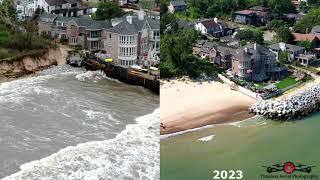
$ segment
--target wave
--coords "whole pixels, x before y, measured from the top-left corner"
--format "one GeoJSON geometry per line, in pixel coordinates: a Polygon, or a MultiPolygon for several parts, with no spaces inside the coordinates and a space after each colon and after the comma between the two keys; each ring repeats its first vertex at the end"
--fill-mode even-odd
{"type": "Polygon", "coordinates": [[[74,77],[80,81],[94,80],[92,81],[97,82],[98,80],[105,79],[112,81],[119,82],[117,79],[113,79],[106,76],[106,75],[103,71],[99,70],[95,71],[87,71],[77,75],[74,77]]]}
{"type": "Polygon", "coordinates": [[[203,130],[208,128],[212,128],[218,126],[233,126],[241,128],[243,127],[256,126],[266,125],[267,124],[267,120],[262,118],[261,116],[253,116],[253,117],[239,121],[230,123],[215,124],[203,126],[201,127],[190,129],[174,133],[162,135],[161,134],[160,139],[164,139],[169,138],[175,136],[182,135],[184,134],[193,132],[203,130]]]}
{"type": "Polygon", "coordinates": [[[37,72],[33,75],[7,82],[0,83],[0,103],[21,103],[30,99],[27,98],[33,98],[26,95],[34,94],[41,95],[39,94],[50,95],[58,94],[59,91],[51,88],[43,87],[41,83],[49,79],[56,78],[60,76],[79,74],[85,71],[82,69],[77,69],[72,67],[68,65],[61,65],[59,66],[55,66],[49,69],[37,72]]]}
{"type": "Polygon", "coordinates": [[[34,161],[24,164],[20,167],[21,171],[4,178],[4,180],[29,179],[48,179],[52,180],[67,179],[85,179],[83,180],[101,179],[159,179],[160,174],[159,141],[159,128],[160,116],[159,109],[156,109],[153,113],[140,117],[136,119],[136,124],[127,125],[125,129],[117,135],[114,139],[84,143],[75,146],[71,146],[63,149],[58,152],[40,160],[34,161]]]}
{"type": "Polygon", "coordinates": [[[210,141],[216,136],[214,135],[208,135],[210,136],[203,137],[198,139],[199,141],[206,142],[210,141]]]}

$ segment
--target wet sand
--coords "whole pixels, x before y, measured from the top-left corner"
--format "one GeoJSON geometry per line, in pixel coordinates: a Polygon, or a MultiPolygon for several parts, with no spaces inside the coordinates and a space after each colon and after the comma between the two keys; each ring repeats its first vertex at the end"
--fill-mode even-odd
{"type": "Polygon", "coordinates": [[[237,91],[231,90],[228,85],[217,82],[195,82],[188,79],[180,79],[178,80],[170,80],[170,82],[162,82],[160,98],[161,116],[161,129],[160,134],[169,134],[209,125],[230,122],[238,121],[252,117],[253,115],[249,113],[248,109],[256,100],[237,91]]]}

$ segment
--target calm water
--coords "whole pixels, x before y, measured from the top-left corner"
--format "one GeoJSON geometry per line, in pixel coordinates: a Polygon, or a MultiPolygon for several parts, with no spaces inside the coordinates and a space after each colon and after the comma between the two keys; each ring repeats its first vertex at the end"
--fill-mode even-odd
{"type": "Polygon", "coordinates": [[[0,84],[0,178],[16,173],[6,179],[39,179],[43,178],[50,179],[75,179],[75,174],[82,179],[112,179],[123,178],[134,179],[138,178],[155,179],[159,178],[159,148],[158,131],[159,113],[157,109],[159,105],[159,97],[140,87],[131,86],[106,78],[102,72],[88,72],[65,65],[52,68],[38,73],[32,76],[0,84]]]}
{"type": "Polygon", "coordinates": [[[238,169],[244,172],[244,179],[252,180],[259,179],[261,174],[267,174],[265,166],[269,166],[278,163],[283,163],[289,161],[303,164],[317,166],[312,169],[312,174],[316,174],[320,177],[320,113],[299,121],[281,123],[259,118],[255,118],[237,123],[226,125],[217,125],[213,127],[161,140],[161,168],[160,177],[164,180],[171,180],[182,179],[186,180],[205,179],[213,179],[213,170],[223,170],[238,169]]]}

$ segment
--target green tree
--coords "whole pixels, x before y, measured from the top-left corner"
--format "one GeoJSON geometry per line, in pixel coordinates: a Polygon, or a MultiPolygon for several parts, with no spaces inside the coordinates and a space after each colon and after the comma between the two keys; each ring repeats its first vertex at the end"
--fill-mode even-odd
{"type": "Polygon", "coordinates": [[[115,3],[113,2],[107,2],[105,3],[100,3],[95,14],[94,19],[99,20],[111,20],[113,18],[118,17],[122,17],[124,14],[123,10],[115,3]]]}
{"type": "Polygon", "coordinates": [[[288,63],[288,52],[286,51],[282,51],[278,52],[278,59],[281,64],[285,64],[288,63]]]}
{"type": "Polygon", "coordinates": [[[312,43],[308,41],[300,41],[296,44],[299,46],[304,47],[306,51],[311,51],[312,49],[312,43]]]}
{"type": "Polygon", "coordinates": [[[1,5],[0,6],[0,24],[11,26],[13,26],[16,20],[16,12],[15,5],[14,1],[10,0],[3,0],[1,5]]]}
{"type": "Polygon", "coordinates": [[[160,0],[160,13],[161,15],[167,13],[168,9],[168,1],[166,0],[160,0]]]}
{"type": "Polygon", "coordinates": [[[294,13],[296,12],[296,8],[292,2],[290,1],[292,0],[269,0],[268,5],[272,10],[272,14],[275,19],[281,19],[284,13],[285,14],[290,13],[294,13]]]}
{"type": "Polygon", "coordinates": [[[176,32],[178,30],[178,26],[175,16],[169,13],[164,13],[166,14],[162,14],[160,20],[160,33],[163,34],[164,34],[164,33],[167,29],[168,27],[172,28],[169,30],[172,32],[176,32]]]}
{"type": "Polygon", "coordinates": [[[306,2],[302,1],[301,1],[299,5],[299,10],[305,13],[307,13],[308,12],[310,8],[307,4],[306,2]]]}
{"type": "Polygon", "coordinates": [[[251,42],[255,42],[259,44],[263,44],[264,43],[263,34],[262,30],[261,30],[257,28],[246,28],[248,29],[239,30],[237,33],[235,37],[241,41],[251,42]]]}
{"type": "Polygon", "coordinates": [[[282,20],[274,20],[270,21],[267,25],[267,29],[269,30],[276,31],[278,28],[283,27],[287,27],[288,25],[287,23],[282,20]]]}
{"type": "Polygon", "coordinates": [[[311,31],[312,27],[316,25],[320,25],[320,8],[315,8],[313,9],[312,9],[299,21],[295,24],[293,28],[295,32],[304,33],[309,33],[311,31]]]}
{"type": "Polygon", "coordinates": [[[285,27],[281,27],[277,29],[276,34],[276,40],[279,42],[292,43],[293,39],[293,37],[289,29],[290,28],[285,27]]]}

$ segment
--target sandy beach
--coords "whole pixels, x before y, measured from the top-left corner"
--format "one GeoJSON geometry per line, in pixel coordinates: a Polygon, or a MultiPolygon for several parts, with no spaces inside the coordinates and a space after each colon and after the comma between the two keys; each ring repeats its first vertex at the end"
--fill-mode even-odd
{"type": "Polygon", "coordinates": [[[248,109],[256,100],[237,91],[231,90],[227,84],[223,84],[219,82],[199,82],[193,81],[187,78],[182,78],[182,79],[166,81],[162,81],[160,98],[161,116],[161,121],[162,125],[160,134],[168,134],[204,126],[206,125],[238,121],[254,116],[249,113],[248,109]]]}

